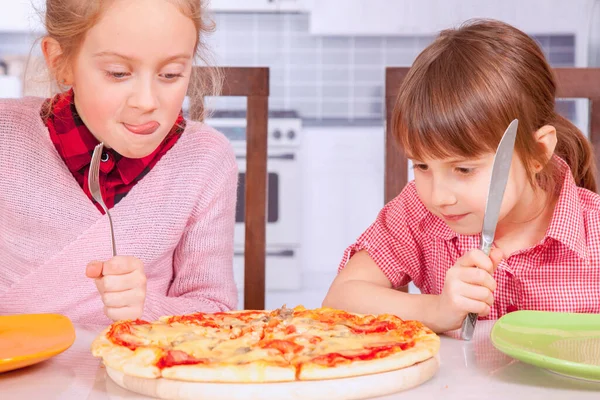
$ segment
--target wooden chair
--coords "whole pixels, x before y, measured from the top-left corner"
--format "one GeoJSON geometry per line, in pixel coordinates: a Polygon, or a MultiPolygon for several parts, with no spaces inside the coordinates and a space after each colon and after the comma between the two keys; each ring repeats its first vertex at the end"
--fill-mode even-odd
{"type": "MultiPolygon", "coordinates": [[[[247,96],[247,124],[246,137],[247,141],[246,180],[249,184],[245,185],[245,238],[244,261],[244,309],[265,309],[265,301],[266,204],[267,184],[267,134],[269,83],[269,68],[263,67],[222,67],[221,71],[224,76],[224,83],[220,96],[247,96]]],[[[192,79],[201,79],[207,75],[208,67],[194,67],[192,79]]],[[[192,98],[190,105],[190,119],[197,119],[198,115],[193,112],[200,109],[193,101],[199,101],[192,98]]]]}
{"type": "MultiPolygon", "coordinates": [[[[407,160],[401,148],[396,144],[391,131],[391,117],[401,83],[409,71],[409,67],[387,67],[385,75],[385,105],[386,113],[385,154],[385,170],[384,199],[386,204],[399,194],[403,187],[407,184],[408,174],[407,160]]],[[[555,68],[554,70],[557,80],[557,98],[587,98],[589,102],[589,123],[589,138],[594,147],[596,162],[600,166],[600,68],[555,68]]]]}

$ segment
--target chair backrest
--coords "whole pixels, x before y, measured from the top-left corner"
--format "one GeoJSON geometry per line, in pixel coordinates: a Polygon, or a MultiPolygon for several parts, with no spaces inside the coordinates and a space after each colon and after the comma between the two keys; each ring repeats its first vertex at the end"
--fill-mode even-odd
{"type": "MultiPolygon", "coordinates": [[[[246,174],[244,219],[245,223],[244,276],[244,309],[265,309],[265,306],[266,201],[267,189],[267,135],[268,113],[269,79],[269,68],[263,67],[222,67],[221,71],[224,76],[224,83],[220,96],[247,96],[247,124],[246,137],[247,143],[246,174]]],[[[210,67],[194,67],[192,79],[201,79],[208,76],[207,72],[210,67]]],[[[201,109],[194,102],[200,100],[192,98],[190,104],[190,119],[197,119],[198,115],[193,112],[201,109]]]]}
{"type": "MultiPolygon", "coordinates": [[[[385,155],[385,188],[384,199],[386,203],[398,195],[407,182],[408,178],[408,169],[407,160],[400,146],[396,144],[391,131],[391,117],[400,86],[409,71],[409,67],[387,67],[385,75],[385,100],[386,114],[385,155]]],[[[596,163],[600,166],[600,68],[555,68],[554,72],[557,80],[557,98],[585,98],[589,100],[589,138],[594,148],[596,163]]]]}

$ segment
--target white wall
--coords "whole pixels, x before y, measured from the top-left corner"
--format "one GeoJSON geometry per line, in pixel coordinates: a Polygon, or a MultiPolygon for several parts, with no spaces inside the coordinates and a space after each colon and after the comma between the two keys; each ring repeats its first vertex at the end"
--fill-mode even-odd
{"type": "Polygon", "coordinates": [[[309,271],[335,270],[342,257],[343,252],[374,219],[383,205],[383,177],[384,165],[383,126],[379,127],[320,127],[306,128],[303,133],[302,154],[304,186],[303,213],[304,221],[302,241],[304,258],[303,263],[309,271]]]}
{"type": "Polygon", "coordinates": [[[304,189],[303,204],[302,263],[305,275],[321,280],[312,282],[311,286],[318,289],[324,285],[328,285],[335,275],[344,251],[374,220],[384,204],[384,126],[375,127],[314,127],[305,129],[302,144],[304,189]]]}
{"type": "Polygon", "coordinates": [[[42,0],[0,0],[0,31],[5,31],[9,32],[14,31],[21,31],[42,30],[41,20],[42,21],[40,12],[44,3],[46,3],[42,0]]]}

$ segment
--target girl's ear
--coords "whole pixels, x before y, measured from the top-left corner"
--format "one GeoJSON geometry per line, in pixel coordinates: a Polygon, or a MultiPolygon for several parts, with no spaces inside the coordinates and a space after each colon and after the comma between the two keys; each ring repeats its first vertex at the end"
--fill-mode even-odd
{"type": "MultiPolygon", "coordinates": [[[[557,138],[556,127],[549,125],[545,125],[534,133],[534,137],[536,141],[539,145],[541,150],[545,153],[545,158],[547,163],[551,159],[554,153],[557,143],[557,138]]],[[[534,167],[537,172],[541,171],[545,165],[535,165],[534,167]]]]}
{"type": "Polygon", "coordinates": [[[41,43],[41,49],[48,67],[52,74],[59,84],[66,85],[72,85],[72,76],[70,68],[61,67],[61,59],[63,56],[63,52],[59,43],[54,39],[46,36],[41,43]]]}

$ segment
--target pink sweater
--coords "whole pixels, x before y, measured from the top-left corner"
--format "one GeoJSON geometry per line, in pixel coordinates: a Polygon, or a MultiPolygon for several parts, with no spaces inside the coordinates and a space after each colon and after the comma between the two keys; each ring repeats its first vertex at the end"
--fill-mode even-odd
{"type": "MultiPolygon", "coordinates": [[[[78,323],[105,324],[111,322],[103,313],[103,305],[93,280],[84,276],[87,262],[112,258],[108,218],[101,214],[80,188],[50,141],[49,134],[39,115],[42,98],[26,98],[18,100],[0,100],[0,314],[60,312],[78,323]]],[[[162,315],[175,315],[199,311],[212,312],[235,308],[238,301],[232,268],[235,207],[238,170],[232,148],[224,136],[207,126],[197,122],[189,122],[180,140],[132,190],[111,211],[119,255],[135,256],[143,261],[147,280],[147,294],[143,319],[155,319],[162,315]]]]}

